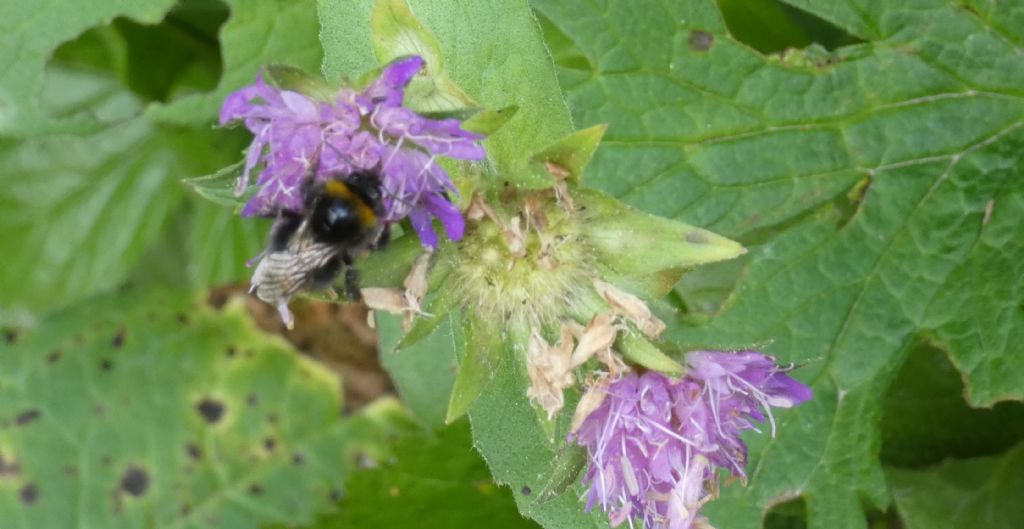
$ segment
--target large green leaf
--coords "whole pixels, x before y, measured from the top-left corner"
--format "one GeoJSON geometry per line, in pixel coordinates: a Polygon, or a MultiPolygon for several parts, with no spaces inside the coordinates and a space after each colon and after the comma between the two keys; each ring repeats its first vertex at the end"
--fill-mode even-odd
{"type": "Polygon", "coordinates": [[[883,508],[890,502],[878,458],[880,406],[892,379],[918,335],[934,338],[968,376],[967,395],[974,406],[1024,397],[1024,358],[1020,346],[1021,263],[1024,253],[1013,230],[1023,214],[1020,156],[1024,142],[1024,60],[1019,10],[1004,3],[979,2],[969,8],[941,0],[913,2],[791,1],[865,41],[822,57],[796,52],[783,57],[761,55],[730,36],[713,1],[611,3],[537,0],[532,3],[543,18],[574,120],[581,126],[608,123],[607,141],[599,149],[586,181],[651,212],[681,219],[739,240],[752,250],[745,274],[714,320],[693,318],[671,325],[666,337],[684,348],[760,348],[784,360],[808,363],[796,376],[814,384],[815,400],[780,417],[778,439],[751,438],[750,487],[728,486],[708,510],[716,527],[757,527],[767,506],[802,495],[812,528],[865,528],[864,506],[883,508]]]}
{"type": "Polygon", "coordinates": [[[195,174],[217,165],[224,155],[215,150],[217,142],[212,133],[156,128],[138,118],[82,136],[50,135],[0,146],[0,160],[5,168],[0,189],[0,202],[5,210],[0,220],[0,250],[6,257],[0,274],[3,296],[0,305],[6,311],[16,308],[35,310],[67,304],[84,295],[120,283],[150,243],[155,242],[177,210],[186,189],[177,181],[182,174],[195,174]]]}
{"type": "Polygon", "coordinates": [[[346,491],[337,513],[325,516],[310,527],[318,529],[347,529],[353,527],[417,527],[423,529],[458,529],[484,526],[496,529],[524,529],[538,526],[519,515],[509,492],[494,484],[483,461],[473,449],[468,423],[460,421],[437,433],[437,437],[410,436],[395,447],[393,458],[381,467],[355,474],[346,482],[346,491]]]}
{"type": "Polygon", "coordinates": [[[941,465],[926,470],[891,470],[887,472],[898,513],[906,529],[934,529],[938,528],[965,529],[980,527],[995,529],[1019,528],[1024,520],[1024,504],[1020,500],[1020,493],[1024,484],[1024,445],[1019,445],[1004,454],[994,457],[947,461],[941,465]]]}
{"type": "Polygon", "coordinates": [[[342,489],[342,480],[358,462],[385,459],[378,443],[386,436],[409,430],[394,403],[373,406],[356,419],[342,420],[340,384],[337,375],[300,356],[283,341],[257,331],[241,303],[230,304],[222,311],[213,310],[197,296],[131,292],[91,299],[41,322],[35,328],[10,335],[0,348],[5,367],[0,374],[0,490],[0,515],[5,528],[82,527],[127,528],[250,528],[269,522],[302,523],[327,508],[342,489]]]}

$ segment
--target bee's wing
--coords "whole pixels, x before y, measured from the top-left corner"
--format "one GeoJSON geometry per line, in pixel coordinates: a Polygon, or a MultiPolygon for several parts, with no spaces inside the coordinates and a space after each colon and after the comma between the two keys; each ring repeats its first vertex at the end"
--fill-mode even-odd
{"type": "Polygon", "coordinates": [[[298,234],[283,251],[272,252],[265,255],[258,265],[252,277],[251,288],[261,300],[271,303],[285,302],[299,292],[308,287],[312,275],[338,254],[338,246],[316,242],[303,234],[298,234]]]}

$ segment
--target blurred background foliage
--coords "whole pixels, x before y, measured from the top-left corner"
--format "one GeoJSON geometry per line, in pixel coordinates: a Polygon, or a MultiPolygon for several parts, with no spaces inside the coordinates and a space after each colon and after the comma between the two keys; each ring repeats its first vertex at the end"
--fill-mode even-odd
{"type": "MultiPolygon", "coordinates": [[[[367,19],[372,1],[343,6],[328,0],[97,0],[45,4],[0,1],[0,255],[0,513],[2,529],[178,527],[537,527],[517,513],[516,506],[550,526],[606,527],[602,516],[582,516],[574,497],[554,506],[533,505],[539,483],[521,483],[500,465],[521,446],[497,437],[485,409],[445,428],[442,420],[455,361],[445,326],[414,349],[397,350],[398,322],[380,320],[381,360],[363,308],[299,302],[297,329],[285,332],[271,309],[241,295],[249,273],[244,263],[263,247],[267,223],[239,217],[190,193],[180,180],[214,172],[238,160],[249,138],[243,130],[213,128],[219,103],[227,93],[252,81],[263,63],[288,63],[333,78],[373,63],[367,19]]],[[[523,24],[525,39],[541,39],[551,55],[511,48],[558,77],[567,107],[577,128],[609,122],[609,134],[588,174],[588,183],[645,210],[709,227],[752,248],[746,257],[688,274],[669,298],[675,316],[669,335],[680,348],[761,346],[786,361],[804,362],[819,398],[789,421],[779,441],[752,438],[752,488],[727,485],[711,517],[718,527],[1021,527],[1024,517],[1014,493],[1022,488],[1022,253],[1018,230],[1024,205],[1020,175],[1024,7],[1015,2],[877,1],[864,8],[848,1],[698,0],[630,3],[537,1],[481,4],[523,24]]],[[[410,3],[448,55],[501,31],[466,5],[424,0],[410,3]]],[[[450,57],[452,76],[482,101],[547,85],[497,86],[450,57]]],[[[500,411],[508,403],[494,394],[479,405],[500,411]]]]}

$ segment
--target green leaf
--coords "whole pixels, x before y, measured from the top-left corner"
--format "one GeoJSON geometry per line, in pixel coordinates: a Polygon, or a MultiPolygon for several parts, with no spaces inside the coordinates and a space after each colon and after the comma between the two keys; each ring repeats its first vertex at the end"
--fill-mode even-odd
{"type": "Polygon", "coordinates": [[[577,131],[548,146],[531,158],[534,171],[544,175],[550,180],[551,174],[545,164],[551,163],[568,173],[568,177],[578,181],[582,177],[584,169],[591,159],[608,127],[602,125],[598,125],[586,129],[577,131]]]}
{"type": "Polygon", "coordinates": [[[472,448],[468,422],[460,421],[439,432],[437,437],[411,436],[396,446],[394,458],[379,468],[355,474],[348,483],[338,512],[322,517],[310,529],[346,529],[352,527],[418,527],[424,529],[464,528],[485,526],[496,529],[523,529],[538,526],[519,515],[509,492],[500,488],[492,482],[484,462],[472,448]]]}
{"type": "Polygon", "coordinates": [[[517,352],[502,345],[502,334],[512,332],[507,329],[501,329],[492,322],[484,322],[477,318],[471,317],[462,320],[465,327],[459,330],[461,335],[455,350],[458,357],[458,371],[454,380],[445,421],[450,424],[465,414],[476,400],[487,388],[495,376],[501,363],[507,359],[517,358],[517,352]]]}
{"type": "Polygon", "coordinates": [[[1004,454],[995,457],[948,461],[936,467],[920,470],[890,469],[887,474],[900,518],[907,529],[928,529],[937,528],[964,529],[978,527],[997,529],[1017,528],[1024,519],[1024,505],[1019,500],[1024,481],[1024,445],[1019,445],[1004,454]]]}
{"type": "Polygon", "coordinates": [[[405,0],[376,0],[374,4],[371,21],[375,54],[380,63],[385,64],[404,56],[413,55],[420,55],[425,60],[425,75],[419,75],[408,85],[407,94],[410,107],[419,110],[438,112],[476,106],[475,102],[447,77],[444,66],[444,59],[436,39],[414,16],[405,0]]]}
{"type": "Polygon", "coordinates": [[[215,89],[206,93],[189,95],[163,105],[153,105],[147,111],[147,116],[156,122],[189,125],[205,125],[215,120],[224,98],[231,92],[255,82],[261,67],[273,64],[283,64],[312,74],[318,71],[323,55],[317,32],[316,5],[313,0],[224,0],[231,10],[231,15],[219,32],[221,52],[223,59],[223,73],[215,89]]]}
{"type": "MultiPolygon", "coordinates": [[[[544,44],[537,25],[524,0],[503,1],[489,0],[457,4],[436,0],[410,2],[410,11],[418,24],[405,19],[402,26],[422,40],[424,34],[415,29],[415,23],[435,38],[444,60],[444,72],[449,79],[482,107],[496,109],[516,106],[519,110],[505,125],[486,140],[484,144],[501,177],[512,181],[527,174],[528,156],[571,132],[571,124],[544,44]]],[[[321,39],[325,55],[324,70],[328,80],[354,75],[377,67],[384,60],[375,54],[371,20],[374,7],[370,2],[340,2],[320,0],[321,39]]],[[[385,2],[389,6],[400,6],[401,2],[385,2]]]]}
{"type": "Polygon", "coordinates": [[[489,136],[494,133],[515,116],[518,111],[518,106],[512,105],[496,110],[484,110],[477,113],[462,122],[462,128],[468,131],[489,136]]]}
{"type": "Polygon", "coordinates": [[[302,93],[320,99],[332,101],[338,89],[332,86],[322,79],[294,66],[278,64],[265,65],[262,71],[266,76],[268,83],[281,90],[287,90],[302,93]]]}
{"type": "Polygon", "coordinates": [[[544,502],[559,497],[568,490],[575,482],[579,481],[581,473],[586,468],[587,454],[584,448],[574,444],[566,444],[554,458],[549,480],[537,494],[537,502],[544,502]]]}
{"type": "Polygon", "coordinates": [[[379,338],[379,347],[382,365],[386,368],[398,391],[414,417],[430,429],[439,429],[444,426],[449,401],[458,365],[456,357],[456,343],[450,315],[441,319],[430,334],[414,344],[402,347],[400,343],[404,333],[401,326],[401,317],[377,311],[375,317],[379,338]]]}
{"type": "Polygon", "coordinates": [[[587,219],[582,224],[582,229],[592,244],[594,253],[604,262],[612,266],[615,273],[627,276],[642,276],[666,270],[680,269],[734,258],[746,252],[738,243],[706,230],[646,213],[628,206],[599,192],[581,189],[577,194],[581,203],[587,206],[587,219]]]}
{"type": "Polygon", "coordinates": [[[634,364],[663,373],[670,376],[677,377],[682,375],[684,371],[681,365],[656,347],[652,343],[641,336],[636,329],[620,334],[616,341],[616,348],[621,351],[623,358],[634,364]]]}
{"type": "MultiPolygon", "coordinates": [[[[469,414],[473,428],[474,443],[487,462],[497,482],[510,486],[522,513],[537,521],[545,527],[608,528],[607,517],[597,509],[588,514],[583,513],[583,504],[579,499],[584,493],[579,481],[567,477],[574,467],[569,460],[560,459],[560,455],[565,455],[565,437],[568,432],[570,418],[567,413],[559,416],[555,435],[551,439],[538,419],[536,409],[527,399],[524,389],[528,385],[524,363],[521,357],[502,362],[492,382],[474,404],[469,414]],[[571,481],[567,488],[562,487],[565,481],[571,481]]],[[[574,402],[567,402],[567,407],[572,407],[574,402]]]]}
{"type": "Polygon", "coordinates": [[[589,166],[586,182],[651,213],[681,219],[739,241],[751,250],[748,267],[714,319],[671,322],[665,337],[682,348],[761,349],[781,359],[806,363],[795,376],[814,385],[814,401],[777,416],[778,438],[750,437],[749,487],[724,486],[721,498],[706,507],[713,525],[738,529],[759,527],[766,508],[785,499],[804,498],[811,528],[864,528],[864,508],[884,510],[890,501],[878,457],[883,397],[917,336],[932,336],[967,376],[971,405],[1022,398],[1024,360],[1019,349],[1022,249],[1010,226],[1021,216],[1021,154],[1024,150],[1024,69],[1020,52],[1024,36],[1015,10],[1000,3],[973,2],[969,9],[952,2],[874,2],[869,10],[856,1],[788,1],[867,42],[834,50],[829,61],[811,61],[799,66],[756,53],[729,35],[714,1],[615,3],[535,0],[559,62],[559,77],[577,125],[609,124],[606,139],[589,166]]]}
{"type": "Polygon", "coordinates": [[[302,524],[327,507],[363,454],[388,456],[378,448],[383,439],[409,430],[408,421],[394,403],[371,406],[361,417],[348,421],[341,420],[341,393],[336,374],[300,356],[283,341],[257,331],[241,303],[231,303],[221,312],[206,306],[201,295],[129,292],[89,299],[0,344],[5,369],[0,374],[0,448],[0,516],[11,529],[49,527],[170,528],[195,527],[212,523],[224,528],[249,528],[272,522],[302,524]]]}
{"type": "Polygon", "coordinates": [[[244,164],[244,160],[230,165],[219,170],[213,174],[182,179],[183,183],[200,196],[218,205],[232,207],[236,212],[240,210],[242,206],[256,191],[256,185],[250,185],[245,194],[238,196],[235,191],[238,180],[242,174],[244,164]]]}
{"type": "Polygon", "coordinates": [[[0,145],[0,160],[6,169],[0,179],[0,201],[6,212],[0,220],[0,251],[6,255],[4,267],[0,267],[0,287],[5,293],[2,307],[35,310],[68,304],[85,295],[108,288],[121,282],[149,245],[156,241],[179,208],[185,189],[177,181],[180,175],[200,173],[226,161],[217,149],[218,141],[211,133],[163,129],[152,126],[138,118],[82,136],[53,135],[0,145]]]}

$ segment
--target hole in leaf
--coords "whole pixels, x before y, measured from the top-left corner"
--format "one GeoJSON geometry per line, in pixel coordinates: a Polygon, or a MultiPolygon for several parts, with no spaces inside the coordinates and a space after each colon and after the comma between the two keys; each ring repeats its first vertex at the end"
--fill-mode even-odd
{"type": "MultiPolygon", "coordinates": [[[[114,80],[144,101],[166,102],[189,94],[206,92],[216,87],[222,73],[222,54],[217,32],[229,16],[229,8],[222,1],[182,0],[156,25],[143,24],[127,18],[116,18],[108,25],[94,27],[56,50],[49,64],[50,75],[59,70],[92,73],[114,80]]],[[[47,79],[48,84],[53,81],[60,85],[60,79],[47,79]]]]}
{"type": "Polygon", "coordinates": [[[112,339],[111,344],[114,348],[119,348],[123,346],[125,337],[125,331],[122,327],[116,333],[112,339]]]}
{"type": "Polygon", "coordinates": [[[792,48],[803,49],[815,44],[827,50],[833,50],[839,47],[863,42],[863,41],[813,14],[777,0],[716,0],[731,35],[741,42],[765,54],[777,53],[792,48]]]}
{"type": "Polygon", "coordinates": [[[807,512],[806,503],[803,497],[798,497],[772,506],[765,515],[763,522],[763,529],[806,529],[808,525],[807,522],[807,512]]]}
{"type": "Polygon", "coordinates": [[[138,467],[133,466],[128,468],[122,476],[120,484],[122,490],[133,496],[138,497],[144,494],[148,488],[149,484],[149,477],[146,471],[138,467]]]}
{"type": "Polygon", "coordinates": [[[1024,437],[1024,402],[1002,402],[988,409],[971,408],[963,398],[964,388],[961,375],[951,363],[946,353],[936,345],[922,340],[912,346],[903,364],[884,397],[881,424],[882,443],[880,456],[883,463],[896,466],[915,467],[936,463],[947,458],[965,458],[991,455],[1003,452],[1024,437]]]}
{"type": "Polygon", "coordinates": [[[691,30],[688,40],[688,44],[693,51],[702,52],[709,50],[712,46],[714,42],[714,35],[706,31],[700,30],[691,30]]]}

